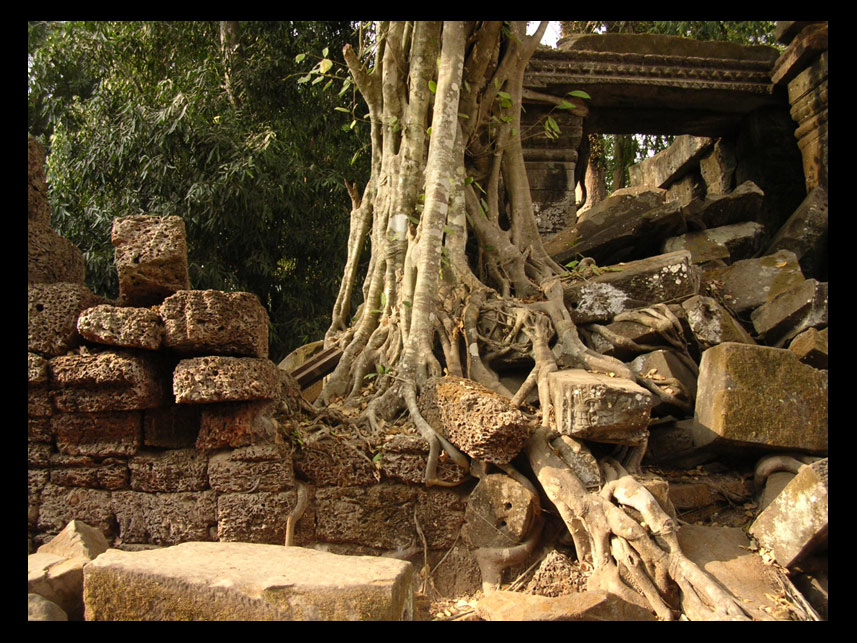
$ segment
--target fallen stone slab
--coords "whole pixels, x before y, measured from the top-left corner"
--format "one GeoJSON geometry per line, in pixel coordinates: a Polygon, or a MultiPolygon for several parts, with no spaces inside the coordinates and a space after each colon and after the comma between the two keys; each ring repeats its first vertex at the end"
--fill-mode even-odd
{"type": "Polygon", "coordinates": [[[164,327],[159,315],[150,308],[121,307],[104,304],[87,309],[80,314],[77,323],[78,332],[86,340],[106,345],[151,350],[160,350],[164,337],[164,327]]]}
{"type": "Polygon", "coordinates": [[[803,558],[827,546],[828,540],[828,490],[829,482],[828,459],[824,458],[809,465],[804,465],[782,491],[761,513],[750,527],[749,531],[761,545],[770,549],[778,563],[784,567],[792,567],[803,558]]]}
{"type": "Polygon", "coordinates": [[[707,195],[725,194],[731,190],[737,165],[734,142],[722,138],[715,141],[711,150],[699,159],[699,170],[706,187],[707,195]]]}
{"type": "Polygon", "coordinates": [[[782,250],[771,255],[738,261],[729,266],[708,271],[702,277],[703,286],[719,293],[731,309],[739,314],[756,308],[766,303],[782,292],[802,283],[805,279],[796,256],[792,251],[782,250]]]}
{"type": "Polygon", "coordinates": [[[800,263],[802,271],[806,276],[824,279],[827,275],[828,213],[828,193],[823,187],[817,186],[811,190],[804,200],[776,233],[765,254],[770,255],[782,250],[788,250],[794,253],[800,263]]]}
{"type": "Polygon", "coordinates": [[[791,342],[787,348],[797,355],[801,362],[817,368],[824,369],[828,369],[828,329],[826,328],[820,331],[814,328],[810,328],[797,336],[791,342]]]}
{"type": "Polygon", "coordinates": [[[750,258],[759,250],[764,227],[758,223],[750,221],[729,225],[721,226],[700,231],[691,232],[665,240],[662,251],[666,253],[685,249],[690,252],[694,263],[701,263],[718,259],[722,259],[728,263],[732,261],[750,258]]]}
{"type": "Polygon", "coordinates": [[[207,356],[181,360],[173,373],[173,391],[177,403],[188,403],[192,404],[267,399],[276,399],[280,390],[280,376],[276,365],[266,359],[246,357],[207,356]]]}
{"type": "Polygon", "coordinates": [[[699,158],[709,151],[713,142],[710,138],[687,135],[676,136],[674,141],[670,146],[658,153],[636,164],[629,167],[631,186],[648,186],[660,188],[665,188],[673,183],[698,164],[699,158]]]}
{"type": "Polygon", "coordinates": [[[520,453],[531,434],[532,428],[522,413],[506,398],[469,379],[453,377],[430,378],[424,385],[418,400],[419,410],[432,427],[465,453],[474,458],[498,464],[506,464],[520,453]]]}
{"type": "Polygon", "coordinates": [[[752,312],[751,319],[760,340],[769,345],[780,347],[806,329],[825,327],[828,323],[828,282],[821,283],[814,279],[808,279],[799,285],[781,293],[752,312]]]}
{"type": "Polygon", "coordinates": [[[255,294],[244,292],[226,292],[214,290],[182,290],[166,298],[159,308],[165,327],[165,345],[183,354],[214,354],[268,358],[268,314],[255,294]]]}
{"type": "Polygon", "coordinates": [[[714,346],[703,353],[699,369],[695,417],[704,430],[697,435],[697,444],[713,443],[762,449],[796,450],[816,454],[826,454],[828,447],[828,373],[801,363],[795,354],[786,349],[750,345],[730,342],[714,346]]]}
{"type": "Polygon", "coordinates": [[[58,356],[50,360],[51,383],[57,388],[54,398],[55,408],[68,413],[89,412],[130,411],[158,407],[166,401],[161,365],[155,358],[127,351],[106,351],[102,353],[58,356]]]}
{"type": "MultiPolygon", "coordinates": [[[[696,398],[697,380],[697,374],[671,350],[657,350],[640,355],[629,363],[631,370],[642,377],[646,378],[662,388],[666,393],[687,401],[691,406],[696,398]]],[[[660,411],[671,408],[669,404],[664,402],[657,402],[654,408],[660,411]]]]}
{"type": "Polygon", "coordinates": [[[731,342],[757,344],[748,331],[722,306],[713,298],[700,295],[687,299],[681,304],[686,313],[689,326],[701,349],[705,350],[720,343],[731,342]]]}
{"type": "Polygon", "coordinates": [[[555,597],[542,596],[503,590],[498,590],[487,594],[478,601],[477,612],[479,617],[487,621],[656,621],[656,616],[642,605],[636,605],[605,591],[588,591],[573,593],[555,597]]]}
{"type": "Polygon", "coordinates": [[[68,617],[66,613],[60,606],[38,594],[32,593],[28,593],[28,621],[69,621],[68,617]]]}
{"type": "Polygon", "coordinates": [[[600,442],[633,445],[643,443],[648,436],[648,422],[654,401],[653,394],[633,381],[578,369],[569,369],[550,373],[548,377],[554,411],[554,428],[559,434],[600,442]]]}
{"type": "Polygon", "coordinates": [[[739,185],[730,193],[707,196],[704,200],[691,203],[685,210],[685,215],[689,220],[698,219],[708,228],[714,228],[754,220],[760,213],[765,195],[762,189],[750,180],[739,185]]]}
{"type": "Polygon", "coordinates": [[[564,301],[575,323],[580,324],[610,320],[619,313],[660,303],[681,301],[698,293],[700,280],[697,270],[692,264],[690,252],[684,250],[608,267],[602,274],[585,280],[563,280],[564,301]]]}
{"type": "Polygon", "coordinates": [[[190,289],[187,255],[187,241],[184,221],[176,216],[163,217],[143,215],[116,218],[113,223],[111,238],[114,249],[114,260],[118,274],[121,305],[130,306],[147,306],[156,305],[177,291],[190,289]]]}
{"type": "Polygon", "coordinates": [[[157,550],[127,552],[111,549],[85,568],[84,602],[88,621],[116,620],[305,621],[412,620],[415,569],[407,562],[384,557],[344,556],[295,547],[246,543],[214,543],[192,542],[157,550]]]}

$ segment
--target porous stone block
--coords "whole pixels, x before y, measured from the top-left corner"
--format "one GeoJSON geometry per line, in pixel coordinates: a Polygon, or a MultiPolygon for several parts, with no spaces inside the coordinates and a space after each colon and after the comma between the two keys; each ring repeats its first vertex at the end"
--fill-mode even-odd
{"type": "Polygon", "coordinates": [[[128,462],[130,473],[130,486],[134,491],[155,492],[178,492],[201,491],[208,487],[206,455],[193,448],[161,450],[147,449],[139,451],[128,462]]]}
{"type": "Polygon", "coordinates": [[[387,558],[364,556],[344,556],[297,547],[233,542],[187,543],[163,549],[136,552],[108,551],[85,569],[86,620],[229,621],[328,621],[409,620],[413,618],[415,570],[409,562],[387,558]]]}
{"type": "Polygon", "coordinates": [[[274,492],[260,491],[249,493],[222,493],[217,496],[217,540],[224,542],[232,542],[236,541],[284,545],[287,521],[297,502],[296,490],[287,490],[274,492]]]}
{"type": "Polygon", "coordinates": [[[130,456],[137,452],[141,441],[141,413],[127,412],[84,413],[63,413],[53,416],[51,423],[52,431],[56,438],[57,448],[61,454],[73,456],[88,456],[97,458],[130,456]]]}
{"type": "Polygon", "coordinates": [[[820,331],[814,328],[810,328],[794,338],[787,348],[797,355],[801,362],[812,366],[816,368],[824,369],[828,369],[828,329],[826,328],[820,331]]]}
{"type": "Polygon", "coordinates": [[[114,246],[114,259],[119,279],[120,303],[129,306],[147,306],[159,304],[163,299],[180,290],[190,290],[187,256],[187,241],[184,221],[178,216],[161,217],[144,215],[138,215],[114,219],[111,238],[114,246]]]}
{"type": "Polygon", "coordinates": [[[89,456],[74,456],[61,454],[51,454],[50,463],[50,481],[57,485],[69,487],[83,487],[96,489],[117,490],[127,489],[129,481],[128,463],[125,459],[116,457],[96,458],[89,456]]]}
{"type": "Polygon", "coordinates": [[[722,343],[705,351],[700,362],[695,416],[699,423],[708,430],[707,438],[700,435],[700,440],[761,449],[793,449],[806,452],[824,454],[828,447],[828,372],[800,363],[796,355],[789,350],[735,343],[722,343]]]}
{"type": "Polygon", "coordinates": [[[462,529],[462,535],[473,548],[491,547],[489,548],[513,547],[523,542],[529,534],[533,526],[538,508],[537,503],[531,492],[520,483],[505,474],[490,474],[481,478],[469,497],[465,514],[465,523],[462,529]]]}
{"type": "Polygon", "coordinates": [[[693,334],[702,350],[724,342],[732,342],[756,344],[755,340],[731,314],[713,298],[699,295],[692,297],[682,302],[682,306],[685,310],[689,326],[693,334]]]}
{"type": "Polygon", "coordinates": [[[78,283],[55,283],[51,284],[28,284],[28,350],[46,356],[61,355],[80,344],[81,339],[77,331],[77,319],[80,313],[87,308],[102,303],[101,299],[92,293],[85,285],[78,283]]]}
{"type": "Polygon", "coordinates": [[[269,317],[256,295],[245,292],[225,292],[213,290],[184,290],[166,298],[160,308],[166,331],[165,342],[168,347],[185,354],[218,354],[264,358],[268,358],[268,331],[269,317]]]}
{"type": "Polygon", "coordinates": [[[699,275],[692,263],[689,251],[683,250],[613,266],[601,274],[584,281],[576,280],[563,282],[564,300],[574,322],[579,324],[607,321],[620,313],[658,303],[679,301],[697,294],[699,287],[699,275]]]}
{"type": "Polygon", "coordinates": [[[83,284],[85,280],[85,266],[82,252],[71,242],[58,234],[46,223],[36,220],[28,219],[28,284],[35,283],[53,283],[66,282],[83,284]]]}
{"type": "Polygon", "coordinates": [[[803,466],[783,490],[754,521],[749,531],[764,546],[771,549],[777,562],[784,567],[791,567],[802,558],[827,545],[828,537],[828,459],[824,458],[810,465],[803,466]]]}
{"type": "Polygon", "coordinates": [[[365,443],[350,441],[320,434],[318,438],[305,441],[294,455],[294,468],[312,484],[318,486],[334,485],[339,486],[370,485],[377,482],[377,471],[372,461],[373,455],[367,452],[365,443]]]}
{"type": "Polygon", "coordinates": [[[548,379],[552,397],[555,429],[561,434],[601,442],[634,445],[642,443],[648,436],[647,426],[654,400],[651,393],[632,381],[577,369],[550,372],[548,379]]]}
{"type": "Polygon", "coordinates": [[[245,357],[206,356],[181,360],[174,371],[173,382],[173,391],[177,403],[208,403],[265,399],[276,399],[281,387],[279,372],[275,364],[266,359],[245,357]]]}
{"type": "Polygon", "coordinates": [[[453,377],[430,378],[422,388],[418,401],[420,412],[433,428],[468,455],[477,459],[498,464],[508,463],[522,450],[533,430],[521,412],[510,404],[508,399],[471,380],[453,377]]]}
{"type": "Polygon", "coordinates": [[[171,545],[188,541],[208,541],[216,539],[216,495],[214,491],[206,490],[197,492],[153,493],[130,491],[121,491],[113,492],[111,505],[118,526],[120,542],[162,545],[171,545]]]}
{"type": "Polygon", "coordinates": [[[828,282],[821,283],[814,279],[808,279],[799,285],[781,293],[752,312],[751,319],[760,339],[770,345],[780,347],[803,331],[812,328],[826,327],[828,323],[828,282]]]}
{"type": "Polygon", "coordinates": [[[272,440],[270,414],[273,406],[267,401],[253,401],[251,402],[227,402],[216,404],[207,404],[201,408],[199,433],[195,445],[197,449],[208,450],[230,447],[235,448],[266,442],[272,440]]]}
{"type": "MultiPolygon", "coordinates": [[[[424,484],[426,468],[429,452],[429,446],[426,440],[419,436],[414,435],[398,434],[389,437],[382,446],[380,456],[380,467],[384,476],[391,479],[416,484],[424,484]]],[[[456,484],[464,481],[469,473],[450,460],[438,463],[437,474],[438,479],[447,483],[456,484]]]]}
{"type": "Polygon", "coordinates": [[[28,134],[28,220],[34,220],[48,225],[50,221],[50,212],[47,200],[48,187],[44,170],[44,166],[46,153],[44,145],[37,139],[28,134]]]}
{"type": "Polygon", "coordinates": [[[280,492],[294,487],[295,482],[294,469],[290,450],[283,445],[266,445],[245,447],[213,453],[208,459],[208,481],[212,489],[222,493],[246,493],[251,491],[268,492],[280,492]]]}
{"type": "Polygon", "coordinates": [[[176,449],[194,446],[199,435],[201,407],[193,405],[170,404],[166,406],[150,409],[146,409],[143,413],[143,442],[144,446],[176,449]]]}
{"type": "Polygon", "coordinates": [[[802,283],[805,279],[796,256],[792,251],[782,250],[771,255],[738,261],[727,267],[714,269],[705,273],[703,277],[704,285],[720,293],[727,305],[738,314],[749,311],[766,303],[781,293],[802,283]]]}
{"type": "Polygon", "coordinates": [[[159,362],[154,358],[129,352],[107,351],[94,354],[73,354],[56,357],[50,360],[51,381],[56,390],[54,394],[54,404],[58,410],[69,413],[82,412],[127,411],[157,407],[165,402],[165,394],[162,373],[159,362]]]}
{"type": "Polygon", "coordinates": [[[57,534],[73,520],[79,520],[98,530],[110,541],[116,534],[115,520],[110,491],[95,489],[63,487],[48,482],[41,491],[38,521],[38,530],[43,533],[57,534]]]}
{"type": "Polygon", "coordinates": [[[121,307],[104,304],[83,311],[78,318],[77,327],[79,333],[86,340],[97,343],[114,346],[152,350],[160,350],[164,336],[164,328],[160,316],[150,308],[121,307]]]}

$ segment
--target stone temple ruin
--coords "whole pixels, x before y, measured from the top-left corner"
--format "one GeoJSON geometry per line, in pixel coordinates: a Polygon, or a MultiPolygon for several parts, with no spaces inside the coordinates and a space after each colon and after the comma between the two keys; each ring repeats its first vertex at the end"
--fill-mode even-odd
{"type": "MultiPolygon", "coordinates": [[[[654,403],[645,388],[572,370],[556,373],[556,429],[571,446],[580,479],[597,490],[602,478],[589,450],[649,441],[643,465],[667,474],[646,483],[658,500],[684,523],[678,535],[690,556],[744,601],[754,618],[788,620],[796,616],[777,596],[799,603],[803,617],[827,619],[827,269],[827,22],[781,22],[777,31],[786,51],[653,36],[580,36],[535,53],[526,77],[526,117],[535,122],[571,89],[585,89],[593,100],[555,115],[562,132],[559,140],[529,139],[525,157],[547,249],[562,263],[583,255],[605,269],[565,282],[565,299],[587,345],[619,358],[657,386],[671,386],[673,403],[654,403]],[[632,185],[579,213],[574,198],[587,133],[650,133],[679,135],[672,147],[632,168],[632,185]],[[659,333],[644,315],[677,319],[681,328],[659,333]],[[688,365],[669,350],[678,333],[696,362],[688,365]],[[753,463],[736,471],[720,461],[738,456],[753,463]]],[[[293,376],[310,351],[298,351],[278,365],[268,359],[268,314],[254,294],[191,289],[184,225],[179,217],[129,216],[115,220],[112,233],[120,299],[108,302],[87,289],[82,254],[50,228],[42,147],[28,138],[28,581],[31,619],[385,619],[418,618],[417,589],[443,597],[472,596],[485,580],[474,550],[521,544],[533,523],[529,496],[503,474],[469,482],[453,462],[441,463],[439,478],[463,485],[427,488],[422,481],[429,449],[423,439],[404,430],[357,445],[327,434],[305,441],[289,429],[289,409],[314,392],[293,376]]],[[[450,602],[446,617],[497,620],[544,618],[629,620],[655,617],[574,592],[569,558],[557,552],[505,570],[504,585],[525,578],[527,592],[494,591],[477,605],[450,602]]],[[[495,437],[460,436],[459,443],[490,462],[495,437]]]]}

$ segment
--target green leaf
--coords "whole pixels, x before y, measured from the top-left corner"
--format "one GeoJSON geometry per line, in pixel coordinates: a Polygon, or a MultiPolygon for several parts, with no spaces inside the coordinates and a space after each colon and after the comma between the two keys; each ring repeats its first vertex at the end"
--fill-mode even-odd
{"type": "Polygon", "coordinates": [[[557,109],[574,109],[575,105],[567,101],[563,100],[558,106],[557,104],[557,109]]]}
{"type": "Polygon", "coordinates": [[[329,49],[330,48],[326,47],[322,50],[322,56],[325,58],[327,58],[329,53],[329,49]]]}
{"type": "Polygon", "coordinates": [[[429,80],[428,83],[429,88],[432,93],[436,93],[437,87],[437,83],[433,80],[429,80]]]}
{"type": "Polygon", "coordinates": [[[339,106],[338,106],[333,109],[336,111],[342,112],[348,114],[352,113],[346,108],[339,106]]]}
{"type": "Polygon", "coordinates": [[[332,60],[328,59],[329,58],[325,58],[319,62],[319,67],[320,73],[324,74],[332,68],[333,64],[332,60]]]}
{"type": "Polygon", "coordinates": [[[382,308],[386,306],[387,296],[386,298],[386,293],[382,291],[380,297],[380,303],[382,307],[382,308]]]}
{"type": "Polygon", "coordinates": [[[299,63],[303,61],[305,59],[306,55],[305,53],[301,53],[295,56],[295,63],[299,63]]]}
{"type": "Polygon", "coordinates": [[[380,463],[382,458],[382,453],[380,452],[373,456],[372,461],[376,463],[380,463]]]}
{"type": "Polygon", "coordinates": [[[574,90],[567,93],[567,95],[585,99],[591,99],[590,95],[586,92],[582,90],[574,90]]]}

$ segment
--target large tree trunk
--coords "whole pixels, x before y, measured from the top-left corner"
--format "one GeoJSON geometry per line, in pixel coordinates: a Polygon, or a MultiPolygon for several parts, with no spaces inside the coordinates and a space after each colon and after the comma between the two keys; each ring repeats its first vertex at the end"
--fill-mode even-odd
{"type": "MultiPolygon", "coordinates": [[[[742,615],[678,550],[671,521],[649,503],[619,462],[611,465],[617,476],[601,494],[590,494],[550,449],[547,435],[551,428],[549,373],[557,369],[582,368],[634,379],[632,372],[620,361],[595,353],[582,342],[563,299],[564,270],[547,255],[538,234],[521,145],[521,96],[524,70],[545,29],[544,23],[532,37],[525,34],[525,22],[381,22],[377,27],[377,49],[370,65],[348,46],[342,54],[367,106],[371,123],[372,162],[370,179],[361,196],[351,185],[352,223],[345,274],[325,343],[343,348],[342,359],[327,381],[316,405],[363,404],[362,430],[383,432],[384,424],[404,410],[431,447],[425,484],[442,484],[435,471],[441,449],[466,470],[472,461],[451,442],[454,438],[426,420],[420,412],[419,393],[429,378],[447,374],[472,380],[520,405],[537,388],[541,426],[526,448],[536,478],[563,517],[578,546],[578,555],[594,561],[593,585],[646,603],[663,618],[673,618],[675,606],[667,603],[675,584],[696,601],[689,614],[705,616],[710,603],[716,615],[742,615]],[[532,360],[533,370],[516,395],[500,382],[495,362],[512,356],[532,360]],[[359,254],[368,235],[372,249],[361,315],[350,325],[348,319],[359,254]],[[645,529],[619,507],[625,502],[646,517],[645,529]],[[641,572],[630,560],[636,557],[645,563],[641,572]],[[666,545],[655,545],[654,534],[666,545]]],[[[510,474],[522,479],[519,473],[503,465],[510,474]]]]}

